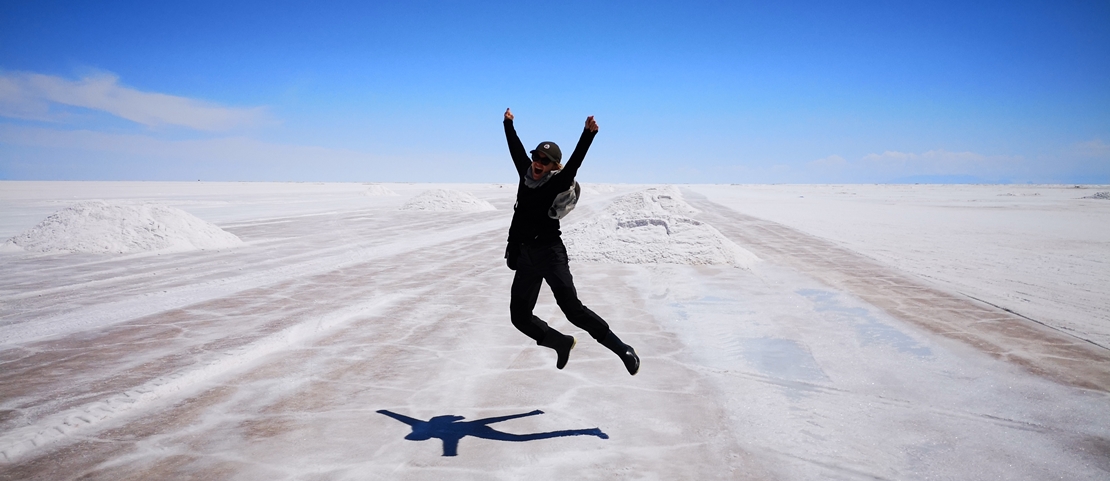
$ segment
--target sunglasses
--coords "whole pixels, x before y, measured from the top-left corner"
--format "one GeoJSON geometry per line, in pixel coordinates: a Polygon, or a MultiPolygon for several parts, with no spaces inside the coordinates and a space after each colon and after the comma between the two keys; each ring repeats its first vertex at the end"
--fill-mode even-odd
{"type": "Polygon", "coordinates": [[[544,156],[542,157],[537,154],[532,154],[532,160],[541,164],[545,166],[549,165],[553,162],[549,157],[544,156]]]}

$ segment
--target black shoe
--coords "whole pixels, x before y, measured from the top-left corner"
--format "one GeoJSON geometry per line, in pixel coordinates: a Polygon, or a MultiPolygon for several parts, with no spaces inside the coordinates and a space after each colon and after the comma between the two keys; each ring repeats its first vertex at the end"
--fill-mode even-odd
{"type": "Polygon", "coordinates": [[[622,342],[615,334],[610,331],[600,342],[606,347],[618,355],[624,363],[626,368],[631,375],[637,374],[640,366],[640,361],[638,355],[632,347],[622,342]]]}
{"type": "Polygon", "coordinates": [[[556,367],[561,370],[565,367],[569,359],[570,351],[576,346],[576,341],[574,337],[568,335],[564,335],[551,328],[539,344],[543,346],[548,347],[556,351],[557,355],[557,362],[556,367]]]}

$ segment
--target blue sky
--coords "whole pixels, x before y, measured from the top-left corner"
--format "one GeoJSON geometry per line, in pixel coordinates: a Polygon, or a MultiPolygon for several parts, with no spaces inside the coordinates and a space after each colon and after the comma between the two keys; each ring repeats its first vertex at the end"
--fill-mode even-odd
{"type": "Polygon", "coordinates": [[[782,183],[945,181],[1110,183],[1110,2],[544,2],[317,2],[83,2],[7,1],[0,4],[0,179],[131,180],[514,182],[501,127],[502,111],[511,106],[526,145],[552,139],[570,150],[587,115],[596,115],[601,131],[579,176],[586,182],[677,182],[782,183]]]}

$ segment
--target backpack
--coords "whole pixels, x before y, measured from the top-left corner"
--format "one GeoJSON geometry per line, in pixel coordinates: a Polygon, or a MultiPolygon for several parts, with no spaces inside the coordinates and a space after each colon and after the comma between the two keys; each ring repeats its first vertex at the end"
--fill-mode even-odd
{"type": "Polygon", "coordinates": [[[548,212],[548,216],[553,219],[561,219],[574,209],[578,200],[580,199],[581,189],[577,181],[574,181],[572,186],[565,191],[558,194],[548,212]]]}

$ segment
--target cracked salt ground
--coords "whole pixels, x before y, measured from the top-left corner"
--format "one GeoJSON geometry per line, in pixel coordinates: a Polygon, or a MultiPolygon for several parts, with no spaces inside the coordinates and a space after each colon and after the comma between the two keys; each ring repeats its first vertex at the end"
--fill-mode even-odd
{"type": "MultiPolygon", "coordinates": [[[[365,196],[365,185],[245,185],[246,193],[161,185],[156,193],[223,218],[217,225],[246,242],[232,251],[146,256],[44,256],[0,254],[0,318],[0,479],[521,479],[635,478],[689,479],[1104,479],[1110,470],[1110,402],[1094,368],[1081,364],[1070,379],[1053,370],[1032,370],[1048,348],[1064,350],[1066,339],[961,325],[959,320],[987,318],[972,325],[1000,326],[1007,313],[954,301],[943,292],[918,286],[899,273],[797,231],[735,217],[711,203],[680,214],[710,227],[764,259],[744,269],[721,265],[573,263],[582,301],[608,319],[642,355],[643,371],[631,378],[612,354],[567,323],[546,291],[535,312],[580,340],[565,371],[554,370],[554,355],[523,338],[507,321],[508,291],[512,276],[501,260],[512,190],[492,185],[447,185],[494,205],[498,210],[414,215],[398,208],[430,186],[388,184],[397,196],[365,196]]],[[[582,223],[610,214],[609,202],[641,188],[584,185],[587,195],[574,213],[582,223]]],[[[142,200],[155,200],[146,184],[110,183],[102,188],[142,200]]],[[[653,197],[663,209],[687,209],[673,195],[653,197]]],[[[0,189],[0,203],[15,192],[42,194],[42,189],[0,189]]],[[[1065,348],[1073,363],[1089,352],[1065,348]]],[[[63,190],[96,189],[84,184],[63,190]]],[[[0,217],[1,227],[18,221],[0,217]]]]}

